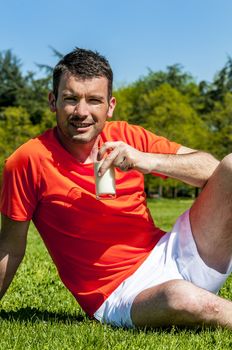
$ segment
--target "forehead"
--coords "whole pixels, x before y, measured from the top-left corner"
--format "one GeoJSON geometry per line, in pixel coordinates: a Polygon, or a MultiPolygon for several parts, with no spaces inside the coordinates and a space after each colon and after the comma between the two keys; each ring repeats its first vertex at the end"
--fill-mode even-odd
{"type": "Polygon", "coordinates": [[[66,91],[73,93],[95,93],[108,94],[108,81],[106,77],[100,77],[88,78],[84,79],[80,77],[70,74],[65,73],[61,75],[58,92],[62,93],[66,91]]]}

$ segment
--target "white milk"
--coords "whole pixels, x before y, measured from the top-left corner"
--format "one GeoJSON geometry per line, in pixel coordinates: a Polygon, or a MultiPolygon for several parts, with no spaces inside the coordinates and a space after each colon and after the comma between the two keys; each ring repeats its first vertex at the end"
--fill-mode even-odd
{"type": "Polygon", "coordinates": [[[95,182],[96,186],[96,198],[99,199],[110,199],[115,198],[116,194],[115,185],[115,175],[114,168],[109,168],[105,173],[103,176],[98,176],[98,171],[102,163],[102,161],[100,162],[95,162],[94,165],[95,182]]]}

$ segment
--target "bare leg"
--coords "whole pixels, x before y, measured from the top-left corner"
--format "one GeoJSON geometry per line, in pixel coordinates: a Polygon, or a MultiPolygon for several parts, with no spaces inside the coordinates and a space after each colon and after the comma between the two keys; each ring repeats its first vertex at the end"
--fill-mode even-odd
{"type": "MultiPolygon", "coordinates": [[[[220,326],[232,329],[232,302],[219,297],[186,281],[178,280],[172,280],[146,290],[140,293],[134,300],[131,311],[131,315],[133,323],[138,326],[153,326],[151,327],[174,325],[181,325],[188,326],[199,325],[220,326]]],[[[208,266],[222,273],[226,272],[231,261],[232,253],[232,154],[224,158],[219,165],[196,201],[190,211],[190,219],[192,231],[200,256],[208,266]]]]}
{"type": "Polygon", "coordinates": [[[232,153],[222,160],[217,168],[191,209],[190,214],[190,219],[193,235],[200,255],[207,265],[217,270],[222,273],[225,273],[231,260],[232,252],[232,153]]]}
{"type": "Polygon", "coordinates": [[[132,305],[131,313],[131,317],[134,325],[140,327],[148,326],[149,327],[158,327],[174,325],[185,326],[205,325],[214,327],[219,326],[226,327],[232,330],[232,302],[221,298],[203,289],[197,287],[189,282],[181,280],[172,280],[151,288],[147,289],[139,294],[135,299],[132,305]]]}

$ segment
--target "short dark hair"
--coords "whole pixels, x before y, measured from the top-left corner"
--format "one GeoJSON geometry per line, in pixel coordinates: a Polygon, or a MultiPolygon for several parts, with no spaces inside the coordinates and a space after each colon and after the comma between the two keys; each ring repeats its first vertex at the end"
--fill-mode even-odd
{"type": "Polygon", "coordinates": [[[67,54],[58,62],[53,71],[53,92],[56,99],[58,95],[58,89],[60,81],[61,75],[64,73],[70,73],[75,76],[79,77],[84,80],[89,79],[96,77],[106,77],[108,81],[108,98],[110,99],[112,95],[113,73],[109,63],[107,59],[96,51],[93,51],[79,48],[75,48],[73,51],[67,54]]]}

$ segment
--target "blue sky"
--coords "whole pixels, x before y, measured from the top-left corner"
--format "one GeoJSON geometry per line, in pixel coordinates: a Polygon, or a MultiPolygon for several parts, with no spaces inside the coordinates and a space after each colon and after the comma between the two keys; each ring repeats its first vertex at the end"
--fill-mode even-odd
{"type": "Polygon", "coordinates": [[[226,0],[95,0],[41,0],[37,1],[29,0],[0,0],[1,19],[0,24],[0,51],[10,49],[21,59],[24,73],[28,70],[37,71],[36,63],[48,64],[53,66],[57,60],[53,55],[49,45],[63,53],[67,53],[77,46],[99,51],[109,59],[115,74],[115,85],[118,86],[132,82],[147,73],[147,69],[158,70],[165,70],[168,65],[179,63],[183,66],[184,70],[192,74],[197,81],[203,80],[212,81],[214,74],[223,67],[226,62],[228,55],[232,56],[232,0],[226,0]]]}

